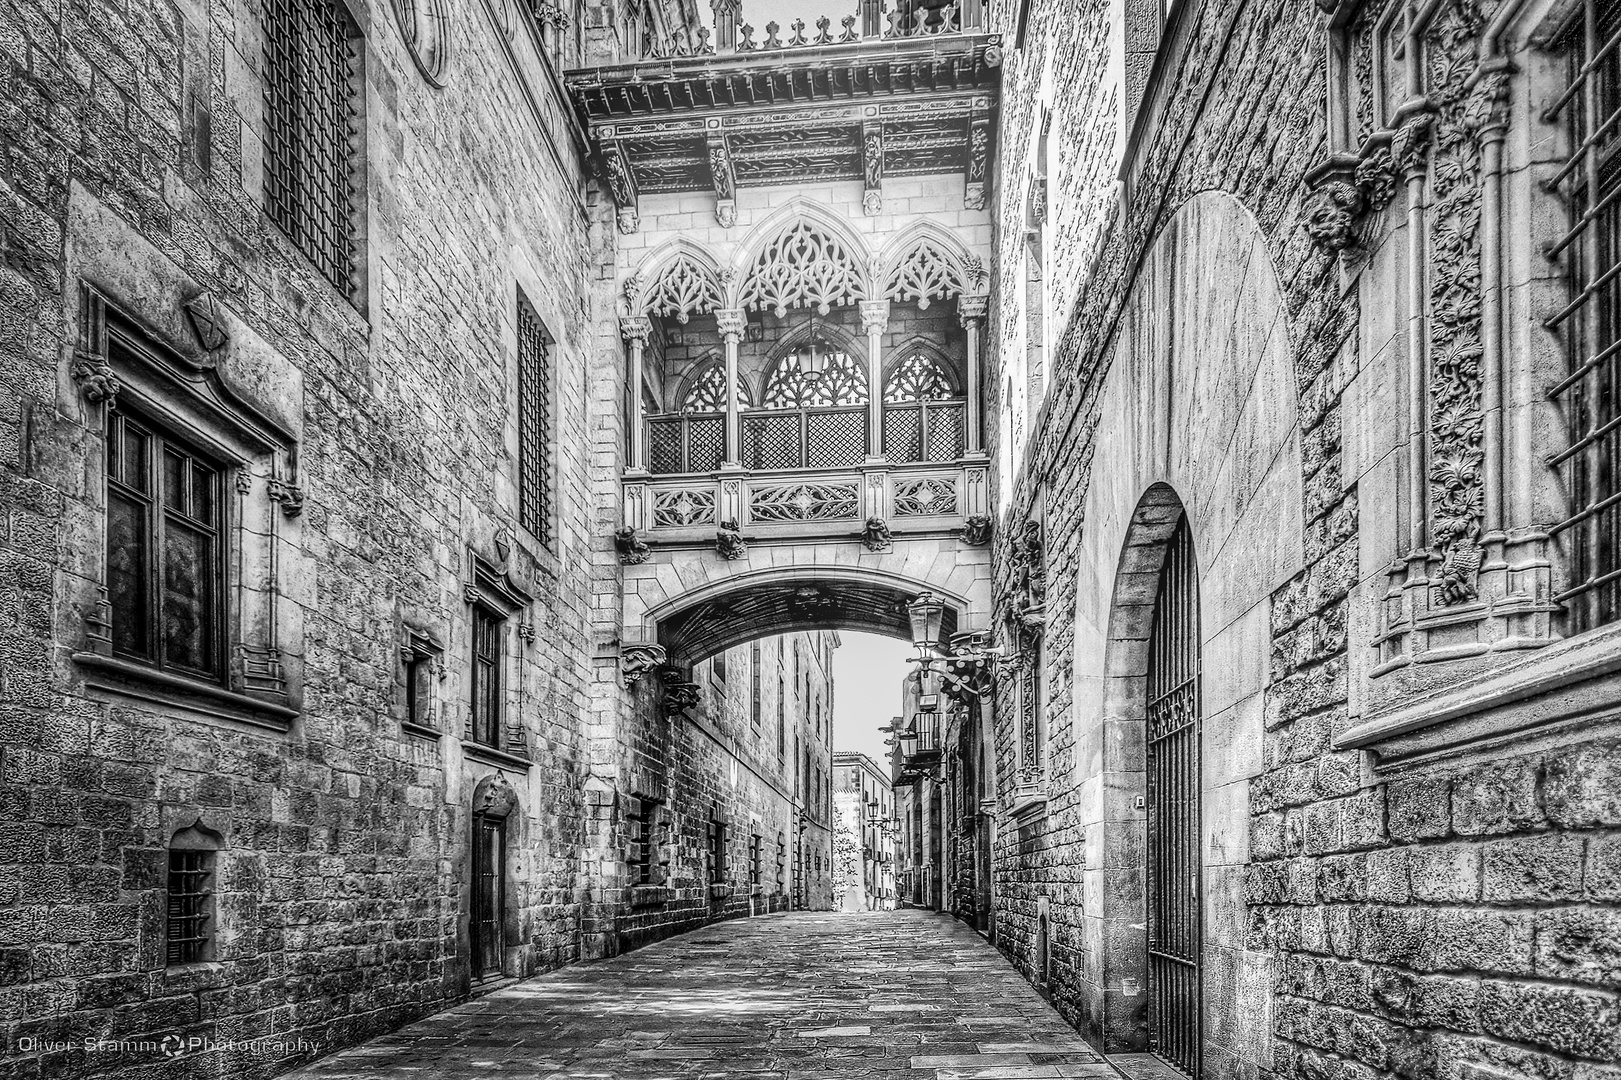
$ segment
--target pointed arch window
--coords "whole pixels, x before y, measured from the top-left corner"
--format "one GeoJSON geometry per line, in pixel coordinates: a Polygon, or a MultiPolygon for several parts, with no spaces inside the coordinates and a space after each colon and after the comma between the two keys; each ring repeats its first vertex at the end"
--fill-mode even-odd
{"type": "Polygon", "coordinates": [[[780,359],[772,369],[762,399],[763,407],[769,409],[794,409],[842,406],[865,406],[870,398],[865,367],[847,352],[835,351],[827,355],[824,370],[814,379],[799,368],[796,356],[790,354],[780,359]]]}
{"type": "MultiPolygon", "coordinates": [[[[718,362],[712,362],[688,381],[679,406],[679,412],[686,414],[714,412],[724,412],[726,408],[725,389],[725,366],[718,362]]],[[[740,408],[747,408],[751,404],[745,383],[739,376],[734,385],[737,403],[740,408]]]]}
{"type": "Polygon", "coordinates": [[[951,461],[961,457],[966,449],[967,403],[956,388],[946,364],[937,356],[919,348],[891,366],[886,376],[883,391],[884,455],[894,462],[951,461]]]}
{"type": "Polygon", "coordinates": [[[902,404],[947,399],[958,395],[946,364],[934,356],[921,351],[913,353],[892,366],[885,379],[883,399],[886,404],[902,404]]]}

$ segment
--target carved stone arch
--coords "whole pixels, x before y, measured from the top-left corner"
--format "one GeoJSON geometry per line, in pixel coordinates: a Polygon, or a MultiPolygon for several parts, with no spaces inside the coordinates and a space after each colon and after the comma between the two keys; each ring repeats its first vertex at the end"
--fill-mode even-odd
{"type": "Polygon", "coordinates": [[[669,242],[649,254],[627,281],[626,299],[632,315],[655,315],[685,324],[694,314],[709,314],[724,306],[726,294],[720,264],[707,249],[692,241],[682,238],[669,242]]]}
{"type": "Polygon", "coordinates": [[[914,336],[900,346],[890,350],[882,369],[882,385],[880,389],[886,402],[891,402],[890,391],[892,381],[914,357],[924,357],[936,364],[949,384],[951,396],[959,396],[965,392],[962,363],[948,354],[937,342],[922,336],[914,336]]]}
{"type": "Polygon", "coordinates": [[[919,222],[892,238],[880,254],[882,297],[893,302],[915,301],[920,308],[926,308],[931,301],[978,294],[981,290],[977,282],[983,278],[982,264],[972,259],[960,242],[947,230],[933,222],[919,222]]]}
{"type": "Polygon", "coordinates": [[[473,815],[508,819],[519,805],[519,796],[504,774],[497,772],[482,778],[475,787],[471,803],[473,815]]]}
{"type": "Polygon", "coordinates": [[[177,827],[170,837],[169,846],[171,850],[187,850],[220,851],[226,847],[224,833],[209,826],[201,816],[197,816],[189,825],[177,827]]]}
{"type": "MultiPolygon", "coordinates": [[[[720,382],[724,384],[725,372],[725,360],[718,349],[711,349],[702,356],[679,382],[673,398],[667,404],[669,412],[686,412],[689,397],[700,388],[715,381],[717,374],[720,382]]],[[[744,408],[753,407],[755,396],[744,374],[739,370],[734,389],[738,394],[740,406],[744,408]]],[[[721,396],[714,411],[725,411],[724,388],[720,388],[721,396]]]]}
{"type": "Polygon", "coordinates": [[[646,610],[643,632],[664,645],[671,664],[690,665],[723,650],[762,636],[819,629],[848,629],[906,639],[910,632],[906,605],[922,592],[934,592],[946,603],[943,638],[962,628],[973,628],[978,614],[958,581],[931,581],[904,570],[837,565],[778,567],[769,565],[695,584],[646,610]]]}
{"type": "Polygon", "coordinates": [[[834,306],[852,305],[874,296],[875,286],[871,275],[873,260],[865,242],[843,222],[818,203],[796,198],[759,224],[738,251],[731,307],[772,311],[782,317],[790,307],[814,307],[823,315],[834,306]]]}
{"type": "MultiPolygon", "coordinates": [[[[834,324],[817,324],[814,329],[815,336],[833,346],[833,352],[846,358],[842,364],[832,366],[816,384],[803,384],[784,366],[793,362],[794,355],[814,332],[809,322],[791,328],[773,345],[764,364],[755,400],[763,407],[772,407],[786,384],[796,398],[814,398],[800,404],[865,404],[873,391],[868,382],[865,343],[845,328],[834,324]]],[[[776,407],[790,407],[779,403],[776,407]]]]}

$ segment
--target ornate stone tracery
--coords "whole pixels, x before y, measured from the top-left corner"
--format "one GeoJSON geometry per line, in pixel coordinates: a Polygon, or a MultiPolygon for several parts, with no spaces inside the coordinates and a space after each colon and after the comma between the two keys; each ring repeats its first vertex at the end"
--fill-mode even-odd
{"type": "Polygon", "coordinates": [[[932,299],[945,299],[968,292],[965,273],[957,258],[934,237],[925,235],[913,242],[902,257],[893,264],[886,277],[884,298],[894,301],[916,300],[919,309],[927,309],[932,299]]]}
{"type": "Polygon", "coordinates": [[[640,313],[674,319],[684,325],[692,315],[712,313],[723,306],[721,285],[713,271],[691,252],[682,249],[660,269],[657,278],[649,284],[640,304],[640,313]]]}
{"type": "Polygon", "coordinates": [[[784,227],[758,254],[745,275],[739,295],[739,306],[754,310],[769,309],[781,319],[793,307],[813,307],[824,316],[836,305],[854,304],[866,299],[866,289],[859,260],[846,244],[818,227],[814,222],[801,218],[784,227]]]}

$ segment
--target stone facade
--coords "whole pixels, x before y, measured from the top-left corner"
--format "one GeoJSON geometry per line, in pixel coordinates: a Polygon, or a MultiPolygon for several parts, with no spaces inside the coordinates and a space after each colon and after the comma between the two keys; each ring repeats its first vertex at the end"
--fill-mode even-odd
{"type": "Polygon", "coordinates": [[[822,791],[735,741],[732,721],[695,711],[667,744],[624,720],[648,694],[623,691],[616,650],[607,661],[619,709],[603,727],[591,707],[604,669],[596,612],[622,572],[600,508],[616,508],[622,421],[597,398],[622,377],[621,354],[596,351],[594,267],[611,259],[556,77],[584,45],[568,18],[541,26],[511,3],[455,5],[448,23],[406,45],[397,4],[331,8],[353,44],[354,271],[325,274],[267,215],[266,20],[291,17],[261,5],[141,5],[108,13],[23,3],[0,13],[5,92],[0,94],[0,303],[5,442],[0,471],[5,646],[0,671],[5,817],[0,896],[0,1018],[6,1075],[264,1075],[417,1017],[491,984],[641,943],[691,923],[795,902],[828,904],[826,635],[794,639],[817,658],[788,712],[822,791]],[[199,515],[220,527],[218,646],[168,607],[165,641],[208,641],[205,672],[175,672],[130,659],[129,601],[108,557],[111,470],[148,475],[106,444],[115,421],[200,455],[199,515]],[[675,756],[677,879],[701,865],[711,812],[732,823],[733,897],[663,924],[619,891],[637,853],[620,816],[645,795],[612,765],[670,752],[675,756]],[[166,962],[166,892],[180,851],[203,853],[207,939],[191,963],[166,962]],[[750,826],[772,837],[761,855],[773,882],[781,833],[810,876],[750,901],[750,826]],[[520,365],[540,349],[540,444],[520,411],[520,365]],[[474,653],[487,656],[498,695],[475,722],[474,653]],[[543,509],[525,508],[523,460],[541,462],[543,509]],[[164,1036],[237,1041],[167,1057],[164,1036]],[[481,873],[497,898],[488,923],[477,927],[481,873]],[[493,864],[475,857],[472,836],[501,838],[493,864]],[[86,1049],[86,1038],[140,1042],[86,1049]]]}
{"type": "Polygon", "coordinates": [[[844,911],[883,910],[896,906],[894,837],[896,832],[895,803],[889,773],[866,755],[852,752],[839,752],[834,755],[834,800],[839,820],[834,840],[839,877],[834,905],[844,911]]]}
{"type": "MultiPolygon", "coordinates": [[[[1199,1054],[1205,1076],[1600,1076],[1621,1062],[1614,983],[1604,960],[1617,932],[1609,856],[1618,807],[1607,668],[1615,655],[1614,626],[1587,628],[1549,599],[1570,583],[1571,555],[1546,530],[1569,511],[1544,460],[1564,438],[1542,395],[1573,362],[1541,322],[1568,302],[1559,266],[1536,253],[1565,229],[1562,204],[1534,182],[1568,154],[1567,132],[1536,112],[1569,79],[1559,33],[1575,4],[1429,4],[1404,47],[1382,4],[1185,3],[1160,27],[1158,5],[1036,3],[1005,66],[998,206],[1000,249],[993,303],[990,452],[997,463],[999,643],[1038,667],[1001,665],[995,707],[981,712],[996,732],[996,941],[1107,1052],[1145,1048],[1155,1038],[1143,930],[1154,887],[1143,721],[1155,607],[1170,533],[1185,516],[1195,554],[1200,658],[1199,1054]],[[1030,245],[1037,244],[1042,288],[1031,289],[1030,245]],[[1157,58],[1139,96],[1143,54],[1157,58]]],[[[995,25],[1012,34],[1018,12],[997,8],[995,25]]]]}

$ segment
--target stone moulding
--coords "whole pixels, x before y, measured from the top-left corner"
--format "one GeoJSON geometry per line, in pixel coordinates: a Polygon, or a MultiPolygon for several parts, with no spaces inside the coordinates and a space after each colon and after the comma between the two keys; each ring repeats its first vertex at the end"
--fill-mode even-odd
{"type": "Polygon", "coordinates": [[[1461,590],[1455,555],[1427,549],[1396,561],[1389,570],[1387,588],[1379,607],[1378,628],[1373,643],[1376,655],[1370,677],[1377,678],[1408,665],[1482,655],[1486,653],[1543,647],[1557,638],[1553,621],[1562,609],[1552,599],[1552,571],[1546,534],[1533,534],[1511,540],[1489,539],[1470,560],[1479,562],[1470,590],[1461,590]]]}
{"type": "Polygon", "coordinates": [[[1571,737],[1581,738],[1592,721],[1614,718],[1621,691],[1621,626],[1612,625],[1530,655],[1508,668],[1496,670],[1461,685],[1450,685],[1429,694],[1402,699],[1398,705],[1361,721],[1335,738],[1335,748],[1370,750],[1381,769],[1420,764],[1438,757],[1459,753],[1474,745],[1544,730],[1553,733],[1575,726],[1571,737]]]}

